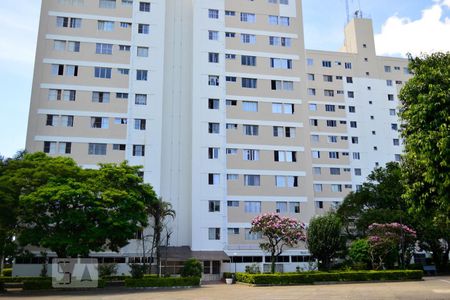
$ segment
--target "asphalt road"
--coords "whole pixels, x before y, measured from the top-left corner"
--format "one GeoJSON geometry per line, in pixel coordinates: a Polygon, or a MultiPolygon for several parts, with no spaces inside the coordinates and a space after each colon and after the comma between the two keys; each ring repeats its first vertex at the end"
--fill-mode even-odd
{"type": "Polygon", "coordinates": [[[434,299],[450,300],[450,276],[445,277],[427,277],[424,281],[404,282],[366,283],[300,286],[266,287],[252,287],[244,285],[236,285],[214,284],[205,285],[200,288],[160,290],[116,290],[108,289],[91,291],[37,292],[30,292],[26,293],[20,292],[8,293],[0,297],[4,299],[25,299],[29,300],[36,299],[45,299],[54,300],[59,299],[82,300],[142,300],[152,299],[163,300],[168,299],[173,300],[184,299],[207,300],[213,299],[252,300],[261,300],[268,299],[272,300],[309,299],[361,299],[365,300],[396,299],[415,300],[434,299]]]}

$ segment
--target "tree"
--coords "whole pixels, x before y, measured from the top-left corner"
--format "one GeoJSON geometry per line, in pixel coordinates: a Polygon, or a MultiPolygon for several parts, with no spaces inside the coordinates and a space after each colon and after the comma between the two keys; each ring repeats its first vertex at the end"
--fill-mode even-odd
{"type": "Polygon", "coordinates": [[[402,122],[402,135],[405,146],[405,160],[408,166],[404,171],[404,177],[406,185],[405,198],[411,203],[412,209],[421,212],[433,207],[433,218],[436,223],[449,229],[450,217],[450,52],[446,53],[438,53],[416,57],[409,56],[410,61],[409,68],[414,75],[401,90],[399,97],[402,103],[400,114],[402,122]]]}
{"type": "Polygon", "coordinates": [[[132,238],[139,228],[147,225],[146,200],[152,192],[151,187],[144,184],[139,176],[139,167],[131,167],[125,162],[121,164],[107,164],[101,165],[99,170],[83,170],[70,158],[59,157],[51,158],[42,153],[26,154],[23,160],[14,168],[14,172],[6,173],[9,183],[19,191],[19,210],[20,208],[18,239],[21,245],[32,245],[49,249],[56,252],[59,257],[66,257],[87,256],[90,251],[100,251],[108,249],[114,251],[128,244],[128,240],[132,238]]]}
{"type": "Polygon", "coordinates": [[[250,233],[259,234],[266,240],[260,243],[260,248],[264,251],[271,253],[271,273],[275,273],[275,263],[278,256],[282,254],[284,247],[294,247],[301,241],[305,241],[304,228],[304,224],[301,223],[294,219],[286,217],[281,217],[280,215],[272,213],[267,213],[256,217],[252,220],[251,225],[250,233]]]}
{"type": "Polygon", "coordinates": [[[202,271],[203,273],[203,268],[201,262],[194,258],[191,258],[186,261],[181,271],[181,276],[184,277],[201,277],[202,271]]]}
{"type": "Polygon", "coordinates": [[[322,267],[329,271],[332,260],[340,250],[342,250],[345,243],[344,237],[342,234],[342,224],[338,216],[334,213],[330,213],[323,216],[319,216],[312,219],[307,230],[307,236],[306,240],[308,249],[313,256],[319,260],[319,267],[322,267]]]}
{"type": "Polygon", "coordinates": [[[407,226],[399,223],[381,224],[374,223],[369,226],[368,231],[369,252],[372,260],[372,265],[375,269],[384,268],[384,260],[388,254],[394,251],[400,251],[400,258],[401,267],[404,268],[408,257],[410,258],[409,254],[412,252],[417,236],[415,231],[407,226]]]}
{"type": "Polygon", "coordinates": [[[366,269],[371,261],[370,258],[369,252],[370,250],[370,246],[367,239],[365,238],[363,239],[359,239],[352,242],[349,249],[348,254],[350,258],[354,265],[364,266],[362,267],[366,269]]]}
{"type": "Polygon", "coordinates": [[[153,223],[152,225],[153,231],[152,249],[151,251],[153,259],[153,252],[156,251],[156,256],[157,270],[158,276],[161,276],[159,267],[161,263],[161,252],[160,248],[163,242],[162,234],[166,226],[167,228],[166,219],[169,218],[175,218],[176,212],[172,208],[171,203],[163,201],[161,197],[152,202],[147,206],[147,210],[148,214],[152,217],[153,223]]]}
{"type": "Polygon", "coordinates": [[[374,169],[363,184],[360,190],[353,192],[346,196],[343,202],[337,210],[337,214],[341,219],[346,230],[348,236],[353,239],[355,238],[364,237],[368,226],[373,223],[388,223],[397,222],[410,225],[412,221],[408,213],[408,204],[402,197],[404,190],[401,179],[402,170],[400,164],[394,162],[390,162],[383,168],[378,168],[374,169]]]}

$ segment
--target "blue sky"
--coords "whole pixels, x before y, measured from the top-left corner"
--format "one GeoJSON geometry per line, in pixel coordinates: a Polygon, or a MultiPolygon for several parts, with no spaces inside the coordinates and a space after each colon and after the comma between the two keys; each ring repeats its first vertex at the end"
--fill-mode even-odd
{"type": "MultiPolygon", "coordinates": [[[[32,80],[35,48],[39,18],[40,0],[21,0],[21,6],[15,1],[0,1],[0,82],[2,107],[0,111],[0,155],[11,156],[18,150],[23,149],[25,145],[26,131],[32,80]]],[[[408,51],[416,54],[435,50],[450,51],[450,0],[349,0],[351,13],[360,8],[365,15],[373,19],[377,45],[377,53],[381,55],[405,55],[408,51]]],[[[306,45],[307,49],[338,50],[343,41],[343,28],[346,22],[345,0],[303,0],[304,25],[306,45]]]]}

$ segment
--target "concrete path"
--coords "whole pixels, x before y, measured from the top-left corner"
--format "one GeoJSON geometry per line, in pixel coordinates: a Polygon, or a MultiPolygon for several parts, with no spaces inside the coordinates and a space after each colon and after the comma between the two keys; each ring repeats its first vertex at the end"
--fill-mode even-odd
{"type": "Polygon", "coordinates": [[[450,300],[450,277],[428,277],[424,281],[406,282],[372,283],[341,284],[331,285],[296,286],[272,287],[252,287],[241,285],[209,284],[200,288],[163,290],[110,290],[106,289],[100,292],[79,292],[37,292],[26,294],[20,293],[3,295],[0,299],[24,299],[55,300],[59,299],[82,300],[143,300],[152,299],[163,300],[168,299],[173,300],[184,299],[207,300],[217,299],[246,300],[283,300],[298,299],[302,300],[313,299],[354,299],[373,300],[388,299],[421,300],[426,299],[435,300],[439,299],[450,300]]]}

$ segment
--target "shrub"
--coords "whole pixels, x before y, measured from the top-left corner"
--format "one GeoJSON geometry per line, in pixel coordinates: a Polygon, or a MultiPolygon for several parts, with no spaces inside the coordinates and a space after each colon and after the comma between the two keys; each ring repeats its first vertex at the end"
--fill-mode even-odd
{"type": "Polygon", "coordinates": [[[181,271],[181,276],[184,277],[201,277],[202,271],[202,266],[201,262],[193,258],[192,258],[188,260],[187,260],[184,265],[181,271]]]}
{"type": "Polygon", "coordinates": [[[147,278],[137,279],[129,278],[125,280],[125,286],[128,287],[172,287],[193,286],[200,286],[200,277],[168,277],[164,278],[158,277],[149,277],[147,278]]]}
{"type": "MultiPolygon", "coordinates": [[[[101,276],[101,280],[102,279],[106,281],[122,281],[126,279],[127,278],[131,278],[131,276],[121,275],[112,275],[110,276],[101,276]]],[[[145,274],[144,277],[146,276],[145,274]]]]}
{"type": "Polygon", "coordinates": [[[129,265],[131,269],[130,271],[132,279],[133,278],[138,279],[143,277],[146,270],[146,266],[139,264],[129,264],[129,265]]]}
{"type": "Polygon", "coordinates": [[[117,264],[113,263],[107,263],[105,264],[100,264],[98,265],[98,269],[99,277],[103,278],[109,276],[115,275],[117,272],[117,264]]]}
{"type": "Polygon", "coordinates": [[[4,268],[2,274],[2,276],[12,276],[12,268],[4,268]]]}
{"type": "Polygon", "coordinates": [[[0,277],[0,282],[10,283],[13,282],[17,282],[32,281],[49,280],[49,278],[47,277],[34,277],[30,276],[18,277],[8,277],[2,276],[4,277],[0,277]]]}
{"type": "Polygon", "coordinates": [[[24,280],[23,283],[23,289],[26,290],[41,290],[52,289],[52,280],[47,278],[43,280],[24,280]]]}
{"type": "Polygon", "coordinates": [[[233,278],[234,273],[230,272],[224,272],[223,275],[223,279],[232,278],[233,278]]]}
{"type": "Polygon", "coordinates": [[[312,283],[316,282],[350,281],[366,281],[375,280],[379,281],[388,280],[420,280],[423,275],[423,271],[413,270],[392,270],[388,271],[363,271],[319,272],[288,273],[278,274],[259,274],[237,273],[237,280],[241,282],[252,284],[274,285],[314,284],[312,283]]]}

